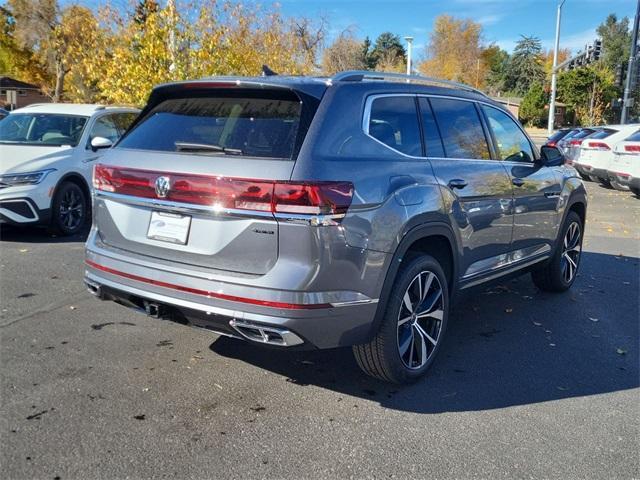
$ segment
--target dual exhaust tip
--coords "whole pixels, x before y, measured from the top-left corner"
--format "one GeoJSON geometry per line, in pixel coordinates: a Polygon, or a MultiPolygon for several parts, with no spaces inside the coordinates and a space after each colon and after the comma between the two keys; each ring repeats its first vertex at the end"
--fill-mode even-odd
{"type": "MultiPolygon", "coordinates": [[[[290,347],[305,343],[298,335],[285,328],[265,325],[243,321],[233,318],[229,321],[229,325],[244,338],[252,342],[283,347],[290,347]]],[[[143,299],[141,303],[144,307],[144,312],[149,316],[155,318],[161,318],[167,313],[167,309],[164,305],[143,299]]],[[[93,295],[104,300],[104,296],[101,287],[98,283],[85,279],[87,290],[93,295]]],[[[142,310],[139,306],[135,305],[137,310],[142,310]]]]}

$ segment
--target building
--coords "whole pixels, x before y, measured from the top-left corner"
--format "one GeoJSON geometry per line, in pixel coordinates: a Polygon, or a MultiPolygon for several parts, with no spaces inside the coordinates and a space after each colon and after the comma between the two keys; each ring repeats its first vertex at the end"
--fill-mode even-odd
{"type": "Polygon", "coordinates": [[[0,106],[10,110],[23,107],[35,103],[48,103],[52,101],[48,96],[44,95],[38,86],[17,80],[7,76],[0,76],[0,106]]]}

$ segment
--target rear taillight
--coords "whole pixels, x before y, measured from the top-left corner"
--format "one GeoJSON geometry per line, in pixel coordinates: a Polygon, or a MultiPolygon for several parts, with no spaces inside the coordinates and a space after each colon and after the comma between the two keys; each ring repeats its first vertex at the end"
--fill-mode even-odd
{"type": "Polygon", "coordinates": [[[627,152],[637,153],[636,152],[640,153],[640,145],[625,145],[623,149],[627,152]]]}
{"type": "Polygon", "coordinates": [[[571,140],[568,142],[570,146],[580,146],[582,144],[582,140],[578,139],[574,140],[571,140]]]}
{"type": "Polygon", "coordinates": [[[556,146],[556,142],[554,141],[551,141],[547,142],[546,146],[550,147],[554,147],[556,146]]]}
{"type": "Polygon", "coordinates": [[[229,209],[257,211],[277,213],[317,215],[333,215],[344,214],[351,204],[353,193],[353,185],[349,182],[299,182],[259,180],[190,174],[166,174],[159,172],[101,165],[96,165],[94,169],[93,184],[95,189],[119,194],[207,206],[220,210],[229,209]],[[155,187],[160,177],[166,177],[169,186],[165,193],[155,187]]]}
{"type": "Polygon", "coordinates": [[[610,148],[606,143],[602,142],[597,142],[592,141],[588,142],[588,147],[593,149],[602,150],[610,150],[610,148]]]}

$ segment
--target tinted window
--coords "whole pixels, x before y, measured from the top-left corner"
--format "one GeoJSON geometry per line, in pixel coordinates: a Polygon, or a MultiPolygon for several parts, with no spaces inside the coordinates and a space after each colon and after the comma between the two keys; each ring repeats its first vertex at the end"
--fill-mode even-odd
{"type": "Polygon", "coordinates": [[[161,151],[181,151],[215,155],[238,155],[267,158],[291,158],[295,144],[302,103],[293,94],[284,93],[264,96],[269,98],[231,97],[177,98],[165,100],[153,108],[140,123],[123,138],[117,147],[161,151]]]}
{"type": "Polygon", "coordinates": [[[625,141],[640,141],[640,130],[638,130],[638,131],[632,134],[632,135],[625,139],[625,141]]]}
{"type": "Polygon", "coordinates": [[[0,123],[0,143],[16,143],[34,145],[51,145],[55,146],[66,145],[74,146],[78,143],[87,120],[87,117],[52,114],[12,114],[0,123]]]}
{"type": "Polygon", "coordinates": [[[369,123],[369,135],[392,148],[408,155],[417,156],[422,156],[421,142],[414,96],[391,96],[378,98],[372,102],[369,123]]]}
{"type": "Polygon", "coordinates": [[[604,129],[597,131],[588,137],[590,138],[588,139],[603,139],[608,137],[613,134],[618,132],[618,130],[610,129],[604,129]]]}
{"type": "Polygon", "coordinates": [[[594,133],[594,130],[592,129],[583,129],[581,130],[571,137],[573,139],[579,139],[584,138],[594,133]]]}
{"type": "Polygon", "coordinates": [[[566,136],[570,133],[570,130],[559,130],[552,135],[548,138],[548,142],[556,142],[566,136]]]}
{"type": "Polygon", "coordinates": [[[106,115],[97,119],[92,128],[90,135],[89,142],[95,138],[98,137],[106,138],[107,139],[114,143],[116,142],[120,135],[118,130],[114,122],[113,115],[106,115]]]}
{"type": "Polygon", "coordinates": [[[488,146],[476,108],[472,102],[437,98],[431,98],[431,104],[442,136],[446,157],[453,158],[490,159],[488,146]]]}
{"type": "Polygon", "coordinates": [[[496,148],[499,160],[533,162],[533,152],[530,144],[527,138],[512,118],[505,113],[497,109],[483,105],[482,107],[485,113],[496,143],[496,148]]]}
{"type": "Polygon", "coordinates": [[[441,138],[428,99],[420,96],[419,100],[422,119],[423,134],[425,143],[426,155],[432,157],[443,157],[445,156],[441,138]]]}

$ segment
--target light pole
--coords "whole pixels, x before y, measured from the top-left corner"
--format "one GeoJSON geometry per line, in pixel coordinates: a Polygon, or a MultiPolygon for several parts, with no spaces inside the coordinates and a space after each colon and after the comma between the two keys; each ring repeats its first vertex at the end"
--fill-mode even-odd
{"type": "Polygon", "coordinates": [[[413,37],[409,36],[407,36],[403,38],[406,40],[407,44],[407,72],[406,70],[407,75],[411,75],[412,61],[412,45],[413,37]]]}
{"type": "Polygon", "coordinates": [[[551,94],[549,107],[548,128],[548,134],[551,135],[554,129],[555,111],[556,95],[557,73],[557,66],[559,45],[561,17],[561,10],[565,0],[562,0],[558,2],[557,9],[556,30],[552,72],[551,87],[551,94]]]}
{"type": "MultiPolygon", "coordinates": [[[[638,0],[637,8],[635,16],[630,53],[627,70],[627,74],[623,96],[623,103],[621,115],[621,124],[626,124],[629,110],[633,105],[631,97],[631,90],[632,78],[634,71],[634,65],[638,60],[636,57],[636,52],[638,48],[638,34],[640,19],[640,0],[638,0]]],[[[633,99],[633,101],[638,101],[637,99],[633,99]]]]}

